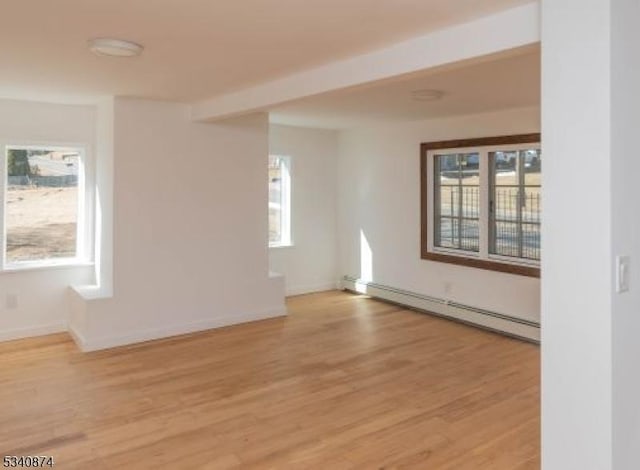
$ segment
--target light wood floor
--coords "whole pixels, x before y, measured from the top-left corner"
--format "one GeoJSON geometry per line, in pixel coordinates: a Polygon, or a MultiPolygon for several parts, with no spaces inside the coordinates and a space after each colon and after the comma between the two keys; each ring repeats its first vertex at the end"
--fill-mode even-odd
{"type": "Polygon", "coordinates": [[[533,345],[340,291],[296,297],[289,300],[290,316],[139,345],[83,355],[65,334],[0,344],[0,455],[53,455],[57,468],[110,469],[272,468],[277,469],[380,469],[384,468],[521,470],[539,468],[539,348],[533,345]]]}

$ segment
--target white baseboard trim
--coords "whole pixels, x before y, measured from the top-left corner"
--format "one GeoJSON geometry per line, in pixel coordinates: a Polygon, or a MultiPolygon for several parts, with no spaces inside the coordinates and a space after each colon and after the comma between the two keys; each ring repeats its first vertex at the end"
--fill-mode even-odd
{"type": "Polygon", "coordinates": [[[160,328],[154,328],[132,332],[123,335],[106,337],[88,338],[79,331],[72,325],[67,329],[80,349],[84,352],[88,352],[106,349],[170,337],[213,329],[261,320],[286,316],[287,310],[285,305],[275,307],[256,312],[239,315],[231,315],[203,320],[184,324],[178,324],[160,328]]]}
{"type": "Polygon", "coordinates": [[[68,328],[68,332],[76,344],[79,349],[83,352],[87,352],[87,350],[85,350],[86,341],[83,336],[73,325],[69,325],[68,328]]]}
{"type": "Polygon", "coordinates": [[[317,292],[327,291],[331,290],[340,289],[341,285],[340,281],[335,281],[318,284],[310,285],[306,285],[287,287],[285,293],[286,297],[300,295],[317,292]]]}
{"type": "Polygon", "coordinates": [[[0,342],[42,336],[59,333],[67,331],[67,325],[63,323],[56,323],[54,324],[44,325],[33,327],[22,328],[0,331],[0,342]]]}
{"type": "Polygon", "coordinates": [[[412,308],[417,310],[451,319],[536,343],[540,343],[540,327],[539,323],[445,300],[427,296],[383,285],[365,281],[345,275],[342,282],[342,287],[347,290],[368,295],[377,298],[412,308]]]}

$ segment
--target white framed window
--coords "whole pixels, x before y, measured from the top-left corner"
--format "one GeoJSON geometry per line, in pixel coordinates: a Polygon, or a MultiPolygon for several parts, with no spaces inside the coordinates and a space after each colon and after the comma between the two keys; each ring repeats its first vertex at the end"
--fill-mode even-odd
{"type": "Polygon", "coordinates": [[[87,244],[84,164],[86,148],[78,146],[38,145],[9,145],[3,145],[2,160],[3,176],[2,206],[3,210],[2,225],[2,269],[6,270],[85,263],[89,256],[87,244]]]}
{"type": "Polygon", "coordinates": [[[269,155],[268,174],[269,202],[269,246],[273,247],[292,246],[291,225],[291,159],[289,156],[269,155]]]}
{"type": "Polygon", "coordinates": [[[422,258],[431,260],[539,277],[541,217],[541,155],[539,134],[523,135],[427,143],[421,146],[422,193],[422,258]]]}

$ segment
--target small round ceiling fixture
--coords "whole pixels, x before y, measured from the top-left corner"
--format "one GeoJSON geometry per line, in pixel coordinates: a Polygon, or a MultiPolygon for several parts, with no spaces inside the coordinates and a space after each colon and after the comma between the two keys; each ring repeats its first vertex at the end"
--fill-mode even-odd
{"type": "Polygon", "coordinates": [[[444,92],[440,90],[430,89],[418,89],[420,90],[415,90],[411,92],[411,98],[416,101],[422,101],[427,102],[440,100],[444,96],[444,92]]]}
{"type": "Polygon", "coordinates": [[[97,55],[101,56],[122,57],[132,57],[140,55],[144,49],[142,45],[129,41],[112,38],[96,38],[88,41],[90,50],[97,55]]]}

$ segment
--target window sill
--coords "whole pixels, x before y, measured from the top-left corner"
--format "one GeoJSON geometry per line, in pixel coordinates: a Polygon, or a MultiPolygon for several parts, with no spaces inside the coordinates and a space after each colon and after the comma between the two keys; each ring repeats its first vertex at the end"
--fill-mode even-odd
{"type": "Polygon", "coordinates": [[[278,249],[293,248],[296,246],[292,243],[288,244],[275,244],[269,245],[268,249],[278,249]]]}
{"type": "Polygon", "coordinates": [[[540,278],[540,268],[536,266],[530,266],[483,259],[429,252],[423,252],[421,258],[427,260],[458,265],[463,266],[494,271],[530,277],[540,278]]]}
{"type": "Polygon", "coordinates": [[[75,260],[63,260],[65,261],[53,262],[23,263],[8,265],[0,271],[0,273],[16,273],[34,271],[44,271],[51,270],[68,269],[84,267],[90,267],[94,266],[94,262],[75,260]]]}

